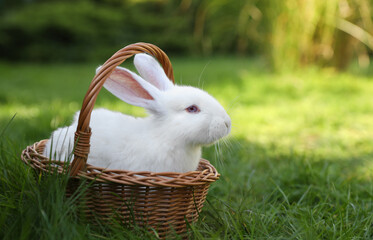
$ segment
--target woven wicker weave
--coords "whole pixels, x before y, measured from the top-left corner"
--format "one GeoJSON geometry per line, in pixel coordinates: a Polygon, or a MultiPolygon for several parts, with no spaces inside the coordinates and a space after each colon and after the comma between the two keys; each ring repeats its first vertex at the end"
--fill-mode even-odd
{"type": "MultiPolygon", "coordinates": [[[[89,126],[91,113],[98,94],[107,78],[115,68],[128,58],[138,53],[147,53],[157,58],[162,65],[168,77],[174,82],[172,66],[166,54],[155,45],[144,43],[135,43],[120,50],[107,60],[92,81],[84,99],[75,136],[76,145],[74,149],[74,159],[71,164],[69,173],[71,177],[67,191],[69,197],[80,184],[79,178],[89,179],[89,186],[87,192],[80,200],[84,205],[85,216],[89,218],[95,216],[102,220],[108,220],[115,215],[123,223],[135,223],[141,226],[155,228],[160,237],[164,238],[171,232],[182,233],[186,231],[186,221],[190,223],[196,221],[202,208],[210,184],[218,179],[219,175],[215,168],[206,160],[202,159],[197,170],[185,173],[166,172],[162,173],[144,172],[136,172],[121,170],[111,170],[92,166],[86,163],[89,151],[91,130],[89,126]]],[[[64,173],[63,162],[48,159],[42,155],[47,140],[42,140],[26,148],[22,153],[21,157],[24,162],[40,172],[50,173],[51,169],[55,169],[60,173],[64,173]]]]}

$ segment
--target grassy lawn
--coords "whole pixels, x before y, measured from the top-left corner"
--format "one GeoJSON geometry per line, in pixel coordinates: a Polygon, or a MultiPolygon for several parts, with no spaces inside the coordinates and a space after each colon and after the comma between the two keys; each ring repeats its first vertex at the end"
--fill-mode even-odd
{"type": "MultiPolygon", "coordinates": [[[[369,74],[337,73],[330,69],[322,70],[311,68],[292,73],[275,74],[266,70],[267,66],[260,61],[250,59],[222,58],[210,59],[172,58],[176,81],[204,88],[218,99],[226,108],[232,119],[233,129],[227,144],[222,143],[205,149],[203,155],[215,165],[222,176],[220,180],[212,185],[199,222],[191,226],[191,233],[197,239],[373,239],[373,79],[369,74]]],[[[45,65],[0,63],[0,132],[1,136],[0,157],[0,237],[6,239],[144,239],[153,237],[139,229],[131,231],[118,227],[93,226],[78,221],[73,203],[62,198],[61,182],[55,176],[39,183],[18,157],[22,149],[36,141],[47,138],[53,129],[69,124],[73,113],[79,109],[84,95],[98,63],[63,65],[59,64],[45,65]],[[9,122],[15,113],[15,119],[9,122]]],[[[144,111],[121,102],[103,90],[95,105],[139,116],[144,115],[144,111]]]]}

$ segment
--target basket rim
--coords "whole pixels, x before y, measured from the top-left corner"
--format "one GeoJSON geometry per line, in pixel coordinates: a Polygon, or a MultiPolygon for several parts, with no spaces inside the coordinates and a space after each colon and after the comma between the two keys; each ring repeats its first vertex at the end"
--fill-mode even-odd
{"type": "MultiPolygon", "coordinates": [[[[201,158],[198,170],[186,172],[187,173],[169,172],[131,171],[125,170],[110,169],[98,167],[88,164],[86,164],[86,169],[80,170],[76,176],[70,176],[73,178],[81,178],[103,182],[109,182],[127,185],[139,185],[151,187],[187,187],[212,183],[219,179],[220,175],[212,164],[207,160],[201,158]]],[[[52,160],[42,155],[46,143],[49,139],[44,139],[26,147],[22,152],[21,157],[22,161],[36,170],[39,170],[45,173],[49,173],[53,170],[57,170],[58,173],[68,173],[69,169],[64,161],[52,160]]]]}

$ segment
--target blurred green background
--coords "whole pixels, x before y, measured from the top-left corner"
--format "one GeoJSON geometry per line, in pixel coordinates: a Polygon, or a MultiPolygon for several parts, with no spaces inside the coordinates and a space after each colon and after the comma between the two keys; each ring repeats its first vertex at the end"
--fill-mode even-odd
{"type": "Polygon", "coordinates": [[[88,61],[107,58],[113,51],[130,43],[141,41],[154,43],[169,53],[202,56],[221,54],[264,57],[275,70],[292,69],[301,65],[316,64],[322,66],[331,66],[340,69],[346,69],[355,58],[361,67],[368,67],[373,47],[373,25],[371,13],[373,2],[368,0],[312,0],[308,1],[296,0],[273,1],[269,0],[243,0],[237,1],[223,0],[53,0],[1,0],[0,5],[0,50],[2,59],[16,61],[88,61]]]}

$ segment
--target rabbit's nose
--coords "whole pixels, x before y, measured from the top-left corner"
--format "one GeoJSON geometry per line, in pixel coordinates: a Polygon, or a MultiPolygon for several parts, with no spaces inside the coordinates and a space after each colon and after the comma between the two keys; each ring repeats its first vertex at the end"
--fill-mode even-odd
{"type": "Polygon", "coordinates": [[[225,120],[224,123],[228,130],[229,129],[231,128],[231,119],[229,118],[225,120]]]}

